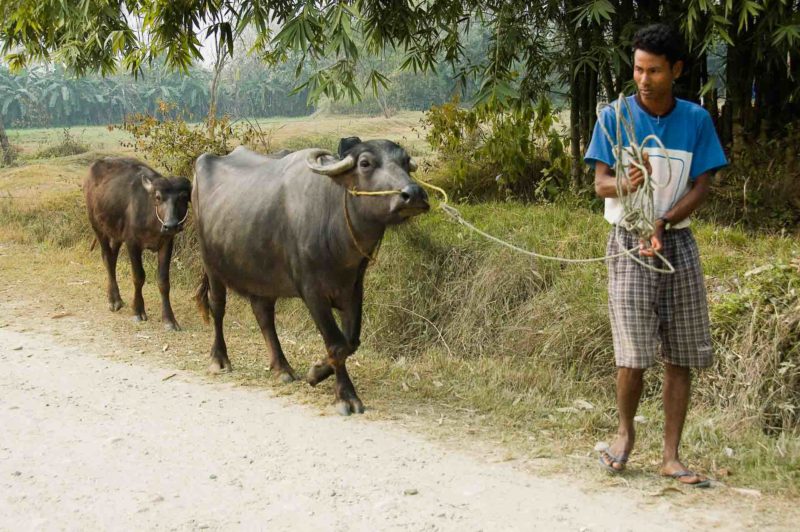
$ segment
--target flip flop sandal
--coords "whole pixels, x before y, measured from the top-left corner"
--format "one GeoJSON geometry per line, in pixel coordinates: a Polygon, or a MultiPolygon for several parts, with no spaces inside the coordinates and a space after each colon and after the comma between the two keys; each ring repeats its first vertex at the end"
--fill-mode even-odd
{"type": "Polygon", "coordinates": [[[619,474],[624,471],[629,457],[628,453],[623,453],[618,457],[614,455],[606,449],[606,450],[599,451],[598,459],[601,466],[608,472],[612,474],[619,474]],[[623,466],[620,470],[613,467],[614,462],[623,466]],[[609,460],[605,461],[606,456],[609,460]]]}
{"type": "Polygon", "coordinates": [[[665,476],[679,481],[681,484],[697,488],[706,488],[710,487],[711,483],[709,479],[701,480],[696,481],[698,482],[685,482],[678,480],[686,477],[700,477],[695,472],[688,470],[682,470],[665,476]]]}

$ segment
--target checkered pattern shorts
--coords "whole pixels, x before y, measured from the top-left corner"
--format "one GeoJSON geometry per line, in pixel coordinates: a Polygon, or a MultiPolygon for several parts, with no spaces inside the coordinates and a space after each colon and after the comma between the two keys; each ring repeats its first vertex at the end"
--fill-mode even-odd
{"type": "MultiPolygon", "coordinates": [[[[675,274],[665,274],[651,271],[624,256],[608,260],[609,280],[609,308],[616,362],[617,367],[646,368],[654,364],[660,341],[661,353],[664,361],[674,365],[688,367],[709,367],[713,357],[706,293],[697,245],[689,228],[665,231],[662,254],[675,268],[675,274]]],[[[607,254],[612,255],[622,251],[621,245],[629,249],[639,246],[639,239],[622,228],[614,227],[608,239],[607,254]]],[[[665,267],[658,258],[639,257],[642,261],[660,269],[665,267]]]]}

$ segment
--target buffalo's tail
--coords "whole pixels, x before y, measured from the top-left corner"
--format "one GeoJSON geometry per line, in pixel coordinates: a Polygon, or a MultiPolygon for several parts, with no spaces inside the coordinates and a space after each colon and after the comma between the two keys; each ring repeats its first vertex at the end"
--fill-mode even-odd
{"type": "Polygon", "coordinates": [[[209,281],[208,276],[204,271],[200,283],[196,289],[193,297],[203,320],[207,325],[210,321],[209,287],[209,281]]]}

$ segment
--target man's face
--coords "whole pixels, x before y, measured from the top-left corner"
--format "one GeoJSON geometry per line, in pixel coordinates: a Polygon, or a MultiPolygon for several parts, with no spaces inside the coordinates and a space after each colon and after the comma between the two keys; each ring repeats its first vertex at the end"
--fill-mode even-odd
{"type": "Polygon", "coordinates": [[[634,55],[634,80],[641,98],[645,100],[657,100],[671,97],[673,81],[680,76],[683,65],[683,61],[677,61],[671,67],[665,55],[656,55],[637,48],[634,55]]]}

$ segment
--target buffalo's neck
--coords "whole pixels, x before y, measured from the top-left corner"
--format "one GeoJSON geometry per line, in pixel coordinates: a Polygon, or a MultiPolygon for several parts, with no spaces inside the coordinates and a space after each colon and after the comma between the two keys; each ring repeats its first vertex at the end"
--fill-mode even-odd
{"type": "Polygon", "coordinates": [[[339,220],[337,225],[341,225],[346,241],[344,248],[347,255],[347,263],[360,263],[365,254],[371,257],[383,237],[387,224],[375,220],[364,213],[359,207],[357,198],[348,197],[346,201],[347,209],[347,218],[344,209],[344,202],[341,202],[342,206],[338,215],[339,220]]]}

